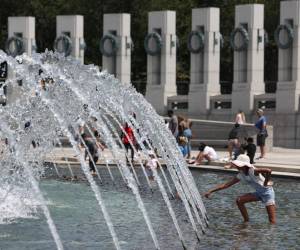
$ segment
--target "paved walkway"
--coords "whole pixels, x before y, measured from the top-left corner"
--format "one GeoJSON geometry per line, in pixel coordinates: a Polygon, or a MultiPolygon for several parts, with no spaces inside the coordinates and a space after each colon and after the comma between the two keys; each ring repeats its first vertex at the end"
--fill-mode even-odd
{"type": "MultiPolygon", "coordinates": [[[[259,168],[268,168],[272,169],[274,175],[291,177],[300,178],[300,149],[288,149],[284,148],[274,147],[272,152],[267,152],[265,159],[255,160],[255,166],[259,168]]],[[[228,158],[228,151],[218,151],[217,153],[220,160],[219,161],[211,162],[209,166],[199,166],[207,169],[224,170],[224,166],[226,163],[221,159],[228,158]]],[[[191,154],[194,156],[198,153],[195,151],[191,154]]],[[[258,157],[260,153],[256,152],[256,157],[258,157]]]]}
{"type": "MultiPolygon", "coordinates": [[[[274,175],[281,176],[286,176],[291,177],[300,178],[300,149],[292,149],[280,148],[274,147],[272,152],[268,152],[265,159],[260,160],[256,160],[255,167],[264,167],[271,168],[274,175]]],[[[67,148],[56,148],[53,152],[53,154],[49,154],[48,161],[54,161],[58,164],[66,164],[68,160],[70,164],[78,164],[77,156],[76,155],[72,148],[67,148]]],[[[190,167],[195,168],[207,169],[220,171],[224,171],[224,166],[225,162],[221,160],[229,156],[226,151],[217,151],[220,161],[211,162],[209,166],[205,164],[198,166],[190,165],[190,167]]],[[[109,150],[105,149],[103,153],[98,162],[98,164],[103,164],[107,160],[109,164],[114,164],[113,158],[109,150]]],[[[124,152],[120,151],[117,156],[119,158],[125,157],[124,152]]],[[[198,152],[193,150],[192,156],[196,156],[198,152]]],[[[141,155],[141,159],[146,159],[141,155]]],[[[256,156],[259,156],[258,152],[256,156]]]]}

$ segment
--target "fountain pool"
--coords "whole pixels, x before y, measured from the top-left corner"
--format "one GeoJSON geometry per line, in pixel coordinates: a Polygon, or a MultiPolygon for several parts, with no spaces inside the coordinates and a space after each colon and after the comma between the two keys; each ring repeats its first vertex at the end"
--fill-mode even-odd
{"type": "MultiPolygon", "coordinates": [[[[9,85],[15,93],[7,106],[0,108],[0,137],[1,141],[0,182],[1,204],[3,208],[0,218],[1,222],[15,217],[22,218],[37,215],[37,210],[42,211],[57,249],[62,250],[64,246],[60,234],[53,219],[46,199],[39,186],[39,182],[45,171],[45,164],[52,155],[53,150],[58,147],[62,150],[62,140],[66,139],[80,164],[80,168],[90,186],[98,207],[95,211],[103,216],[101,229],[107,230],[116,249],[122,249],[118,234],[114,226],[114,214],[112,209],[107,209],[106,202],[103,198],[102,184],[104,175],[107,174],[111,185],[122,184],[131,191],[136,201],[134,209],[141,213],[147,230],[143,230],[143,235],[150,234],[151,240],[148,244],[156,249],[162,249],[160,245],[153,221],[150,216],[140,191],[145,188],[152,193],[155,193],[141,157],[137,157],[137,163],[142,171],[142,176],[138,177],[135,168],[129,159],[129,155],[124,153],[124,147],[122,139],[129,136],[124,129],[125,123],[131,128],[134,138],[129,140],[130,147],[135,150],[139,146],[146,160],[150,160],[149,150],[158,152],[167,167],[165,172],[161,167],[162,176],[157,174],[156,168],[151,169],[155,178],[158,192],[162,197],[174,226],[175,234],[183,249],[188,246],[179,219],[169,199],[177,192],[182,200],[181,209],[185,211],[191,227],[189,234],[200,241],[208,225],[208,220],[205,208],[192,176],[174,138],[164,124],[162,117],[158,116],[150,104],[129,84],[121,83],[111,75],[105,72],[101,72],[96,65],[84,65],[70,57],[48,51],[42,54],[34,54],[31,58],[24,54],[16,58],[10,57],[0,50],[0,62],[7,62],[10,72],[10,77],[5,84],[9,85]],[[97,171],[95,179],[90,171],[91,165],[96,165],[93,159],[90,163],[90,168],[85,160],[85,151],[91,160],[91,152],[83,138],[82,129],[87,133],[89,142],[93,144],[103,143],[111,155],[111,160],[117,167],[117,173],[113,173],[107,163],[104,171],[97,171]]],[[[93,151],[105,158],[99,148],[93,151]]],[[[74,174],[69,164],[67,163],[70,176],[74,174]]],[[[69,219],[78,219],[70,212],[69,219]]],[[[55,171],[59,175],[58,167],[54,164],[55,171]]],[[[31,226],[32,232],[36,230],[31,226]]]]}
{"type": "MultiPolygon", "coordinates": [[[[210,226],[199,243],[191,233],[192,229],[185,212],[181,209],[182,205],[179,200],[170,200],[186,238],[188,249],[297,249],[300,244],[299,232],[300,228],[300,195],[298,191],[300,187],[300,182],[278,178],[274,179],[276,195],[278,222],[276,226],[269,225],[264,207],[259,203],[248,204],[251,223],[244,224],[235,203],[235,197],[241,193],[248,192],[248,187],[239,184],[227,190],[215,194],[212,198],[204,201],[210,218],[210,226]]],[[[103,221],[103,217],[99,216],[99,208],[91,190],[86,181],[81,181],[77,183],[61,181],[54,178],[48,178],[41,181],[40,187],[44,195],[51,213],[59,232],[65,249],[107,249],[115,249],[112,239],[103,221]]],[[[150,235],[146,233],[147,227],[137,206],[134,196],[124,185],[112,185],[107,174],[104,178],[105,183],[101,187],[104,201],[111,215],[119,240],[122,249],[154,249],[150,235]]],[[[16,250],[23,249],[54,249],[55,245],[43,218],[40,216],[36,218],[18,219],[7,224],[0,224],[0,249],[16,250]]],[[[158,239],[161,249],[169,250],[183,249],[176,234],[174,226],[159,192],[150,193],[148,189],[142,189],[141,194],[158,239]]],[[[204,192],[212,186],[220,182],[228,180],[232,175],[221,173],[215,173],[193,170],[192,173],[200,192],[204,192]]],[[[141,171],[137,173],[142,176],[141,171]]]]}

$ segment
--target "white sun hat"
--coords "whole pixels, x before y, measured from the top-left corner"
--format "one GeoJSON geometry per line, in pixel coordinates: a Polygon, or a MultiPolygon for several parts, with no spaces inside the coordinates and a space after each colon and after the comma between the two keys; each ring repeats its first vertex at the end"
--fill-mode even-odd
{"type": "Polygon", "coordinates": [[[246,166],[248,167],[252,167],[254,166],[250,163],[250,159],[246,154],[242,154],[238,156],[236,160],[232,161],[231,163],[237,167],[242,167],[246,166]]]}

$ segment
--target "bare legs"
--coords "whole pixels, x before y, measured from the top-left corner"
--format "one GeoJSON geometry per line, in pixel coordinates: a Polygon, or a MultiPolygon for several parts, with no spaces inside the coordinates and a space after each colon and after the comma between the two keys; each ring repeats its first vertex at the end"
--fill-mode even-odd
{"type": "Polygon", "coordinates": [[[189,163],[191,164],[195,163],[196,165],[200,165],[205,158],[209,163],[211,160],[212,160],[209,155],[206,155],[202,153],[204,152],[199,152],[199,153],[194,161],[190,161],[189,163]]]}
{"type": "Polygon", "coordinates": [[[231,142],[229,142],[228,145],[229,158],[231,161],[232,157],[233,146],[231,142]]]}
{"type": "Polygon", "coordinates": [[[276,209],[275,205],[268,205],[270,206],[266,206],[267,214],[268,212],[269,222],[272,224],[276,224],[276,209]]]}
{"type": "Polygon", "coordinates": [[[250,194],[247,194],[240,196],[236,199],[236,203],[244,219],[244,222],[248,222],[249,220],[249,218],[247,210],[245,206],[245,203],[258,201],[258,199],[255,195],[248,193],[250,194]]]}
{"type": "MultiPolygon", "coordinates": [[[[243,195],[238,197],[236,200],[237,205],[243,217],[245,223],[249,221],[249,218],[247,210],[245,206],[245,203],[259,201],[257,197],[254,195],[250,193],[243,195]]],[[[269,219],[269,221],[271,224],[275,224],[276,222],[276,212],[275,205],[270,205],[266,207],[269,219]]]]}
{"type": "Polygon", "coordinates": [[[261,154],[260,158],[264,158],[265,157],[265,153],[266,149],[265,151],[265,145],[261,145],[263,146],[260,146],[260,150],[261,154]]]}
{"type": "Polygon", "coordinates": [[[234,150],[240,147],[240,143],[239,143],[238,139],[231,139],[230,141],[229,139],[228,146],[229,158],[231,161],[232,157],[232,154],[234,150]]]}

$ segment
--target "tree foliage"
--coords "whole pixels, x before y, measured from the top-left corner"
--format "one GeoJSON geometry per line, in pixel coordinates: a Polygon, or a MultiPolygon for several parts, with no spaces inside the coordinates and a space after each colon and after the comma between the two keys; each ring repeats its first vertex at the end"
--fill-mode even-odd
{"type": "Polygon", "coordinates": [[[101,55],[99,51],[99,41],[102,35],[103,19],[103,13],[131,13],[131,32],[134,43],[134,50],[132,54],[132,79],[133,83],[144,83],[146,79],[146,55],[143,46],[144,38],[147,32],[148,12],[160,10],[172,10],[176,11],[176,26],[177,32],[180,42],[180,47],[177,58],[177,81],[189,80],[190,56],[186,44],[187,36],[191,29],[191,14],[192,8],[213,7],[220,7],[220,21],[221,32],[224,36],[227,42],[221,52],[221,81],[227,81],[232,82],[233,74],[233,54],[232,50],[229,46],[228,37],[234,26],[234,19],[235,5],[242,4],[257,3],[261,3],[265,4],[265,28],[269,35],[271,41],[270,45],[266,48],[265,57],[265,80],[277,81],[277,49],[274,43],[273,33],[279,21],[279,17],[280,1],[268,0],[156,0],[50,0],[1,0],[0,17],[0,47],[4,48],[5,42],[7,38],[7,18],[10,16],[34,16],[36,19],[36,38],[39,53],[47,48],[52,49],[56,34],[56,15],[65,15],[78,14],[84,16],[84,34],[87,46],[85,54],[85,62],[101,65],[101,55]]]}

